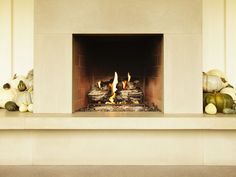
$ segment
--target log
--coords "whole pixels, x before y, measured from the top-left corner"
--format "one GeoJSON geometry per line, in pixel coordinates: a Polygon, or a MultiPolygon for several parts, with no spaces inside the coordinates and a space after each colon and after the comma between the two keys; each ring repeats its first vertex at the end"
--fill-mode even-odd
{"type": "Polygon", "coordinates": [[[109,99],[112,95],[112,91],[111,86],[113,79],[112,79],[108,81],[101,81],[98,86],[98,84],[95,84],[88,94],[89,105],[85,108],[82,108],[81,111],[91,111],[112,112],[123,112],[150,111],[159,111],[158,107],[154,105],[152,105],[144,104],[144,94],[140,86],[141,85],[139,80],[135,80],[128,82],[126,81],[128,80],[119,80],[118,84],[116,85],[117,91],[116,89],[115,101],[114,99],[115,104],[112,104],[109,100],[109,99]]]}
{"type": "Polygon", "coordinates": [[[123,90],[119,91],[119,93],[117,97],[119,98],[119,100],[125,101],[129,103],[133,103],[135,102],[142,103],[143,101],[143,94],[142,90],[136,89],[126,89],[128,90],[123,90]]]}
{"type": "Polygon", "coordinates": [[[96,89],[92,89],[88,94],[89,102],[98,102],[96,103],[101,102],[106,102],[108,99],[110,94],[108,93],[110,93],[109,90],[102,90],[96,89]]]}
{"type": "MultiPolygon", "coordinates": [[[[115,100],[116,103],[123,103],[138,104],[143,102],[143,93],[139,86],[139,81],[137,80],[134,81],[125,83],[127,84],[125,89],[123,89],[123,86],[122,81],[119,81],[116,87],[117,87],[116,95],[115,100]]],[[[101,81],[100,88],[99,88],[98,84],[95,84],[88,94],[88,98],[90,103],[104,103],[109,102],[109,99],[111,95],[111,88],[110,84],[112,83],[112,80],[108,81],[101,81]]]]}

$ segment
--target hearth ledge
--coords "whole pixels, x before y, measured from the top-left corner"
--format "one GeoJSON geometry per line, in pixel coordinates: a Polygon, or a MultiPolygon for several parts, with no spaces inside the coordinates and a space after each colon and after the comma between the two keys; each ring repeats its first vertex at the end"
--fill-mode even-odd
{"type": "Polygon", "coordinates": [[[150,113],[85,113],[63,114],[42,114],[20,113],[9,113],[4,110],[0,110],[0,130],[236,130],[236,115],[225,115],[219,114],[215,116],[210,116],[202,114],[172,114],[150,113]]]}

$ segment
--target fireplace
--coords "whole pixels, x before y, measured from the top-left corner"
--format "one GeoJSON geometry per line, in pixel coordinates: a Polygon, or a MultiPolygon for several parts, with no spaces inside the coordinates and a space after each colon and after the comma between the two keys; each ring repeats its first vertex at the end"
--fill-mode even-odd
{"type": "Polygon", "coordinates": [[[73,0],[68,3],[68,0],[51,0],[49,1],[35,1],[35,22],[34,69],[35,75],[34,88],[35,92],[34,97],[34,113],[71,113],[85,107],[89,104],[88,95],[92,87],[100,81],[105,81],[113,79],[116,71],[119,79],[127,79],[128,71],[131,76],[131,80],[135,78],[140,81],[144,97],[144,102],[150,105],[155,104],[164,114],[187,113],[202,113],[202,15],[202,0],[177,0],[135,1],[107,1],[95,0],[90,3],[84,0],[73,0]]]}
{"type": "Polygon", "coordinates": [[[163,34],[81,34],[74,34],[73,37],[73,105],[73,111],[89,111],[93,110],[98,111],[154,111],[162,110],[163,104],[163,38],[163,34]],[[103,94],[103,97],[96,99],[91,99],[91,92],[98,94],[103,94]],[[122,95],[127,95],[134,95],[124,99],[122,99],[122,95]]]}

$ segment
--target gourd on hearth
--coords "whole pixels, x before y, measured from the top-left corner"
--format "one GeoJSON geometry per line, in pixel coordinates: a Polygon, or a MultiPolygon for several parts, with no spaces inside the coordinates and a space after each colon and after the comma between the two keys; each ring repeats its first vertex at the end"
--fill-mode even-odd
{"type": "Polygon", "coordinates": [[[23,82],[25,85],[27,90],[28,89],[32,87],[33,87],[33,70],[30,70],[27,75],[26,77],[22,75],[19,75],[19,77],[16,73],[13,77],[9,82],[9,83],[12,89],[13,88],[18,89],[18,84],[19,86],[20,82],[23,82]]]}
{"type": "Polygon", "coordinates": [[[217,109],[215,105],[211,103],[210,103],[205,107],[205,111],[208,115],[209,114],[213,115],[217,113],[217,109]]]}
{"type": "Polygon", "coordinates": [[[19,111],[22,112],[26,112],[28,111],[33,112],[33,110],[31,109],[33,109],[32,105],[33,103],[33,99],[32,94],[33,96],[33,91],[31,87],[29,90],[20,91],[20,89],[15,98],[15,102],[19,108],[19,111]],[[30,106],[30,108],[27,107],[30,106]]]}
{"type": "Polygon", "coordinates": [[[19,111],[22,112],[27,112],[28,110],[28,106],[24,104],[22,104],[21,106],[20,104],[19,111]]]}
{"type": "Polygon", "coordinates": [[[5,108],[9,111],[14,111],[18,110],[21,112],[27,112],[25,111],[33,112],[33,70],[32,70],[25,76],[27,77],[14,75],[13,79],[7,83],[3,85],[3,88],[0,88],[0,108],[5,108]]]}
{"type": "Polygon", "coordinates": [[[27,106],[31,104],[32,104],[31,93],[28,91],[24,91],[22,92],[18,92],[15,99],[15,102],[19,107],[23,104],[27,106]]]}
{"type": "Polygon", "coordinates": [[[18,85],[18,90],[21,92],[26,90],[27,88],[25,83],[21,80],[20,81],[18,85]]]}
{"type": "Polygon", "coordinates": [[[0,88],[0,108],[5,108],[5,104],[9,101],[14,101],[17,94],[17,90],[13,88],[0,88]]]}
{"type": "Polygon", "coordinates": [[[226,87],[228,84],[228,82],[227,82],[223,79],[217,76],[213,75],[209,75],[205,73],[203,73],[203,91],[206,92],[220,91],[221,89],[226,87]]]}
{"type": "Polygon", "coordinates": [[[213,70],[209,70],[207,73],[207,75],[218,76],[220,78],[221,78],[227,82],[228,80],[226,75],[224,75],[226,74],[221,71],[217,69],[211,69],[213,70]]]}
{"type": "Polygon", "coordinates": [[[216,106],[217,110],[217,112],[222,113],[224,108],[233,108],[234,102],[231,96],[227,94],[221,93],[204,93],[203,102],[204,100],[204,107],[208,105],[210,103],[214,104],[216,106]]]}
{"type": "Polygon", "coordinates": [[[27,88],[29,88],[28,83],[28,81],[25,76],[19,75],[21,76],[18,76],[15,74],[12,80],[9,81],[9,83],[11,87],[11,88],[18,89],[18,86],[21,80],[24,84],[25,84],[27,88]]]}
{"type": "Polygon", "coordinates": [[[19,108],[16,104],[16,103],[12,101],[8,101],[5,105],[5,109],[9,111],[18,111],[19,109],[19,108]]]}
{"type": "Polygon", "coordinates": [[[29,106],[27,107],[29,112],[33,112],[33,104],[29,104],[31,105],[27,105],[29,106]]]}
{"type": "Polygon", "coordinates": [[[228,114],[232,114],[236,113],[236,92],[234,88],[228,82],[228,80],[225,74],[219,70],[215,69],[208,71],[207,73],[203,73],[203,104],[205,113],[210,114],[223,113],[228,114]],[[217,111],[216,113],[215,110],[214,106],[216,107],[217,111]]]}
{"type": "Polygon", "coordinates": [[[234,88],[230,87],[225,87],[227,88],[223,88],[220,92],[220,93],[224,93],[230,95],[235,102],[236,100],[236,92],[234,88]]]}

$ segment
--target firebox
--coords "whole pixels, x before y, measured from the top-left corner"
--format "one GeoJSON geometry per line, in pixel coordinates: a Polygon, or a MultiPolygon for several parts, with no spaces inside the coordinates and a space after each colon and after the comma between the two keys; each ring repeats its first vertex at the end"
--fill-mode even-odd
{"type": "Polygon", "coordinates": [[[73,107],[73,111],[155,111],[162,111],[163,107],[163,34],[73,34],[73,107]]]}

